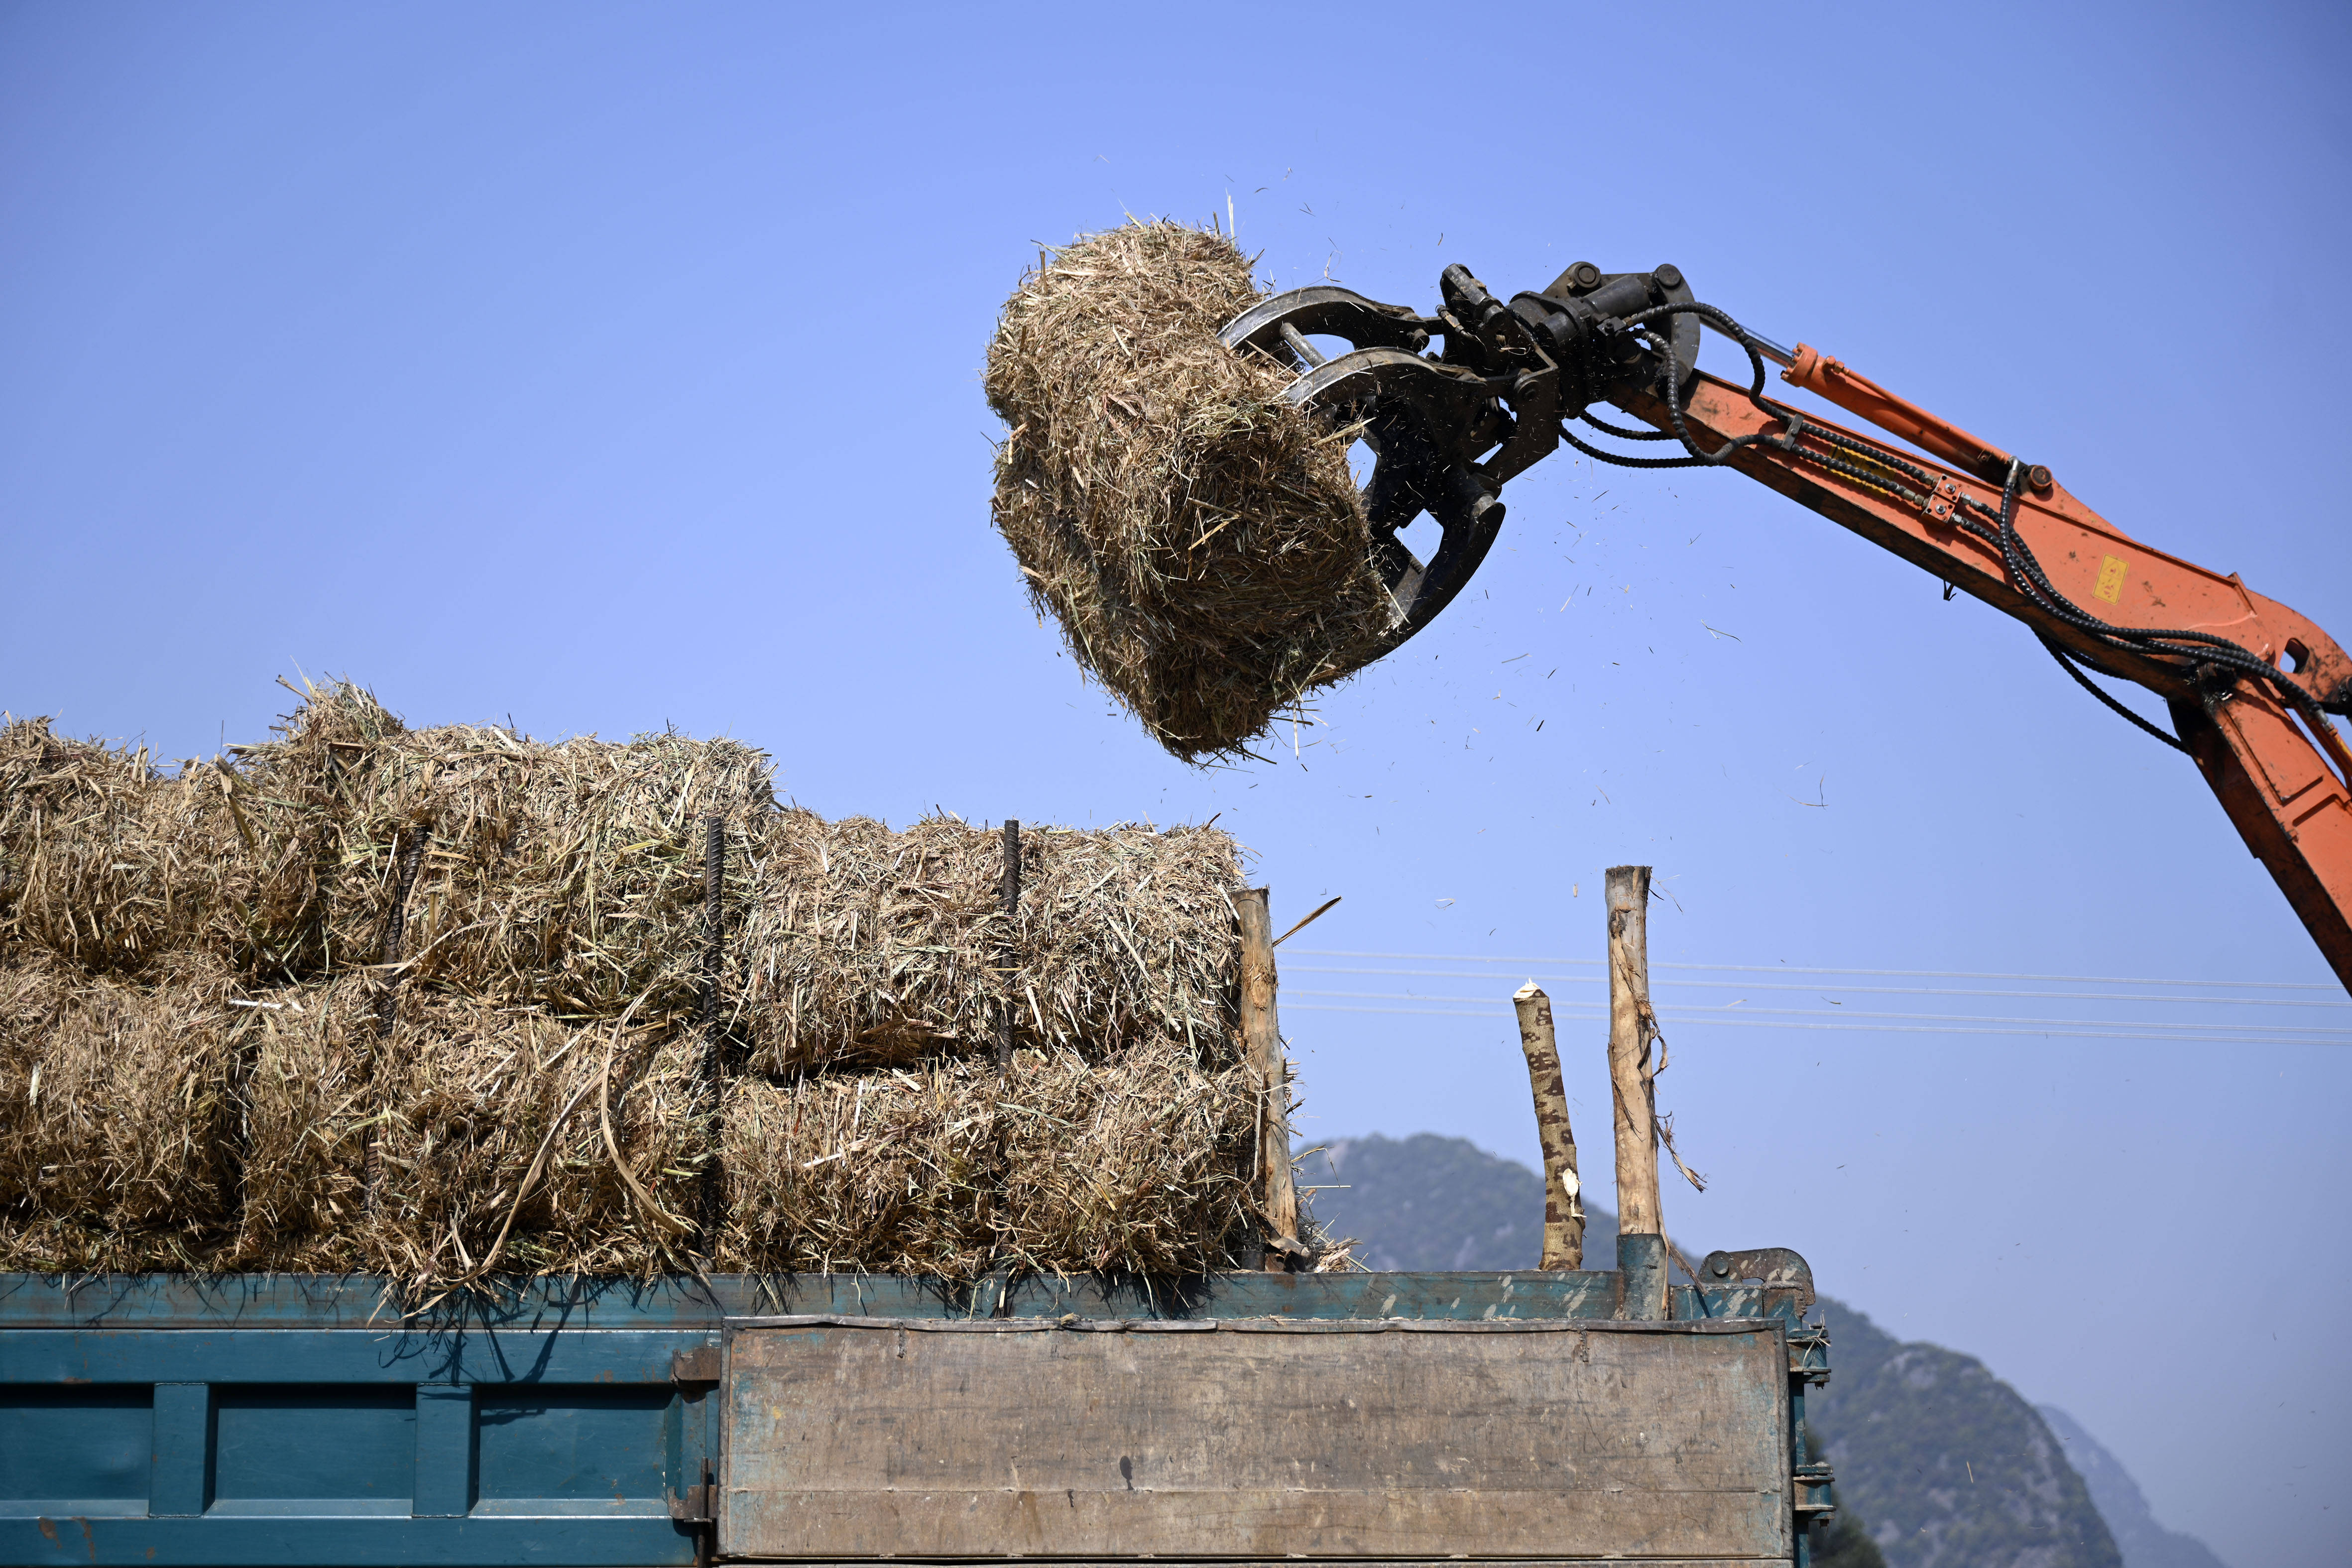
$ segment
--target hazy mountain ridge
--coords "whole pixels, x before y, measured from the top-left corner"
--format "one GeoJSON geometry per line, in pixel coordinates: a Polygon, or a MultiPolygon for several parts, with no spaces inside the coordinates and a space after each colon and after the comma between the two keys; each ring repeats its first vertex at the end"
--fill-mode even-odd
{"type": "MultiPolygon", "coordinates": [[[[2074,1449],[2035,1407],[1974,1358],[1931,1344],[1902,1343],[1881,1330],[1864,1314],[1823,1297],[1832,1339],[1832,1383],[1807,1402],[1815,1441],[1837,1468],[1837,1500],[1863,1523],[1892,1568],[2221,1568],[2203,1542],[2160,1530],[2123,1468],[2084,1435],[2074,1449]],[[2094,1488],[2070,1459],[2076,1452],[2102,1479],[2094,1488]]],[[[1332,1236],[1359,1238],[1356,1256],[1373,1270],[1528,1269],[1540,1258],[1544,1191],[1538,1173],[1459,1139],[1423,1134],[1396,1140],[1377,1134],[1337,1140],[1300,1165],[1315,1214],[1332,1236]]],[[[1614,1268],[1615,1216],[1587,1205],[1586,1267],[1614,1268]]]]}
{"type": "Polygon", "coordinates": [[[1817,1444],[1836,1469],[1838,1500],[1854,1510],[1895,1568],[2126,1568],[2114,1535],[2052,1430],[2030,1404],[1976,1359],[1933,1344],[1901,1342],[1881,1331],[1866,1315],[1824,1296],[1822,1305],[1832,1338],[1831,1385],[1808,1398],[1809,1423],[1817,1444]]]}
{"type": "Polygon", "coordinates": [[[2036,1407],[2062,1445],[2069,1461],[2082,1477],[2093,1500],[2116,1539],[2126,1568],[2225,1568],[2221,1559],[2200,1538],[2167,1529],[2155,1519],[2144,1492],[2122,1464],[2064,1411],[2047,1404],[2036,1407]]]}

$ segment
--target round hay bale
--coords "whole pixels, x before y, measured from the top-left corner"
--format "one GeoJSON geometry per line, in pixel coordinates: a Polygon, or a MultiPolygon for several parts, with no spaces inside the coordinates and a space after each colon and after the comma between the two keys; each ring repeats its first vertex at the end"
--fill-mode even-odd
{"type": "Polygon", "coordinates": [[[1012,430],[998,450],[993,518],[1019,562],[1035,605],[1058,618],[1072,654],[1175,756],[1195,763],[1238,753],[1282,711],[1379,656],[1392,607],[1371,561],[1372,538],[1347,455],[1355,434],[1279,401],[1291,372],[1262,356],[1227,350],[1216,332],[1261,297],[1247,259],[1224,235],[1152,221],[1082,237],[1024,277],[1006,305],[987,356],[987,401],[1012,430]]]}

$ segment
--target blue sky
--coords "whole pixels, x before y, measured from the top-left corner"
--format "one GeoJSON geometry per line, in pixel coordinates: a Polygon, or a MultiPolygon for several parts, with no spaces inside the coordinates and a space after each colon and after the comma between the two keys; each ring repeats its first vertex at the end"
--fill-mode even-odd
{"type": "MultiPolygon", "coordinates": [[[[1339,281],[1423,308],[1455,260],[1507,293],[1589,257],[1615,271],[1675,261],[1704,298],[1783,341],[1806,340],[2057,474],[2120,527],[2352,633],[2337,367],[2347,357],[2347,17],[2322,5],[1678,8],[534,6],[0,5],[0,706],[185,757],[258,736],[289,702],[273,675],[347,672],[415,722],[512,717],[533,733],[730,732],[772,751],[784,791],[823,813],[1223,821],[1255,850],[1281,922],[1344,894],[1310,940],[1322,949],[1494,957],[1498,997],[1544,958],[1598,956],[1601,867],[1655,864],[1661,962],[2327,985],[2327,969],[2187,764],[2091,704],[2017,626],[1737,476],[1604,472],[1559,455],[1513,485],[1507,533],[1472,591],[1412,645],[1336,694],[1275,766],[1203,775],[1173,763],[1076,678],[987,524],[991,418],[977,377],[992,316],[1037,246],[1135,214],[1234,215],[1269,282],[1339,281]]],[[[1711,1190],[1667,1194],[1669,1225],[1701,1245],[1797,1245],[1824,1286],[1900,1332],[1979,1354],[2032,1397],[2068,1407],[2145,1482],[2158,1515],[2243,1563],[2334,1560],[2336,1500],[2352,1494],[2352,1371],[2312,1310],[2347,1288],[2343,1047],[1690,1025],[1661,1092],[1711,1190]]],[[[1315,1136],[1437,1129],[1532,1159],[1534,1133],[1513,1036],[1500,1017],[1307,1011],[1289,1011],[1315,1136]]],[[[2341,990],[2258,991],[2265,1006],[1899,997],[1831,975],[1771,997],[1814,1019],[1839,1007],[2344,1029],[2341,990]]],[[[1486,981],[1318,976],[1350,960],[1297,956],[1290,988],[1461,993],[1486,981]]],[[[1603,1181],[1601,1043],[1570,1025],[1570,1079],[1603,1181]]]]}

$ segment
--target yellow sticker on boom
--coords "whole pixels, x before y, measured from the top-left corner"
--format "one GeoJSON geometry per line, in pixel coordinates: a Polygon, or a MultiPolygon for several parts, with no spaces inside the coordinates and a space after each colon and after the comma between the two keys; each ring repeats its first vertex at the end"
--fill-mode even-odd
{"type": "Polygon", "coordinates": [[[2117,557],[2104,555],[2095,591],[2095,596],[2100,600],[2111,604],[2118,602],[2126,574],[2126,563],[2117,557]]]}

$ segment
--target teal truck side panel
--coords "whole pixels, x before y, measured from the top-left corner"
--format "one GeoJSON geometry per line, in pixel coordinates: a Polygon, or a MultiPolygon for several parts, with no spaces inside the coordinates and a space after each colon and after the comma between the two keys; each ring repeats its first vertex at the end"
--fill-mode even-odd
{"type": "MultiPolygon", "coordinates": [[[[710,1542],[688,1500],[718,1462],[718,1351],[727,1320],[790,1314],[920,1318],[1428,1320],[1610,1319],[1615,1312],[1617,1274],[1581,1273],[1240,1274],[1180,1283],[994,1279],[958,1292],[930,1281],[873,1276],[717,1277],[704,1281],[554,1281],[404,1318],[376,1280],[282,1276],[0,1277],[0,1561],[10,1563],[325,1565],[691,1564],[710,1542]]],[[[1737,1286],[1675,1291],[1676,1319],[1795,1318],[1794,1301],[1782,1291],[1737,1286]]],[[[1790,1322],[1791,1357],[1820,1358],[1817,1337],[1790,1322]]]]}

